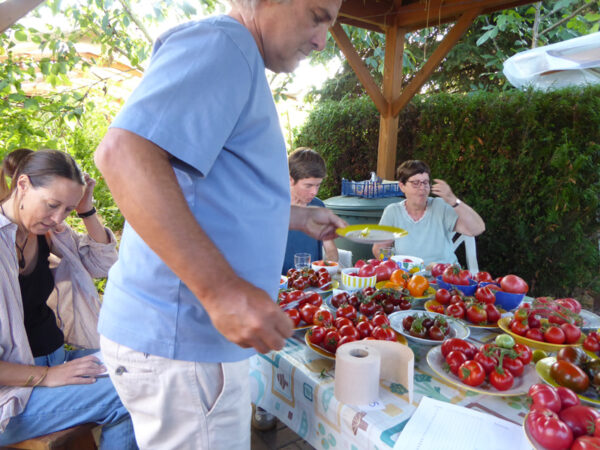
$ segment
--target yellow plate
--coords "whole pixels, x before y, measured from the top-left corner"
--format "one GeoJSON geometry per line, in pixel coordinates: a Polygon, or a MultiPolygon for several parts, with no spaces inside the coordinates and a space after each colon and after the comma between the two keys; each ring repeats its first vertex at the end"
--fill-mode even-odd
{"type": "Polygon", "coordinates": [[[399,228],[374,224],[358,224],[336,229],[337,234],[354,242],[369,244],[373,244],[390,241],[408,235],[407,231],[399,228]]]}
{"type": "Polygon", "coordinates": [[[531,385],[539,382],[538,376],[534,367],[531,364],[525,365],[523,375],[514,378],[514,383],[511,389],[504,391],[500,391],[495,388],[486,380],[482,385],[475,387],[464,384],[459,377],[450,372],[445,372],[445,359],[441,352],[441,344],[429,350],[426,356],[427,361],[431,369],[440,377],[447,382],[459,388],[487,395],[505,397],[522,395],[526,395],[531,385]]]}
{"type": "MultiPolygon", "coordinates": [[[[308,338],[308,329],[305,335],[305,342],[308,347],[312,350],[325,358],[335,360],[335,354],[332,353],[310,342],[308,338]]],[[[405,337],[395,331],[396,335],[396,341],[402,344],[407,345],[407,341],[405,337]]]]}
{"type": "Polygon", "coordinates": [[[574,347],[578,346],[582,343],[585,337],[582,333],[580,340],[575,344],[555,344],[547,342],[543,342],[527,338],[516,334],[509,329],[509,324],[513,317],[503,317],[498,321],[498,325],[502,331],[512,336],[516,342],[526,345],[532,348],[539,349],[548,352],[555,352],[559,350],[564,347],[574,347]]]}
{"type": "MultiPolygon", "coordinates": [[[[550,370],[552,366],[556,361],[556,357],[550,356],[540,360],[536,363],[535,368],[537,373],[543,381],[550,385],[555,386],[560,386],[555,381],[551,375],[550,370]]],[[[583,394],[577,394],[581,401],[597,406],[600,405],[600,397],[595,391],[593,387],[589,387],[583,394]]]]}

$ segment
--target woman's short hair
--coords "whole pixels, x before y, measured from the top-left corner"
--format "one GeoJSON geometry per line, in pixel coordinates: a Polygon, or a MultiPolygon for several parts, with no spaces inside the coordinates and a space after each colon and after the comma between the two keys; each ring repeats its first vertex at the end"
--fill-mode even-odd
{"type": "Polygon", "coordinates": [[[288,163],[290,175],[294,182],[307,178],[325,178],[326,174],[326,167],[324,159],[315,150],[305,147],[300,147],[293,151],[288,157],[288,163]]]}
{"type": "Polygon", "coordinates": [[[429,166],[425,162],[418,160],[407,160],[402,163],[396,170],[396,177],[402,184],[406,183],[408,179],[417,174],[427,173],[431,179],[431,172],[429,166]]]}
{"type": "Polygon", "coordinates": [[[3,201],[11,195],[16,186],[16,181],[22,174],[27,175],[33,187],[44,187],[48,185],[57,177],[66,178],[76,182],[81,185],[85,185],[82,173],[75,161],[70,155],[62,151],[46,149],[35,151],[28,149],[21,148],[13,151],[4,157],[0,171],[0,201],[3,201]],[[12,180],[9,188],[7,178],[12,180]]]}

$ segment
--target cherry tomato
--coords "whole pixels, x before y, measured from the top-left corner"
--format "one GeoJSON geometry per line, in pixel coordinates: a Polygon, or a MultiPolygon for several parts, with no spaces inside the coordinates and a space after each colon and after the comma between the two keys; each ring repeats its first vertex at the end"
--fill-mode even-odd
{"type": "Polygon", "coordinates": [[[353,325],[353,324],[352,320],[351,320],[346,317],[336,317],[334,321],[334,325],[338,330],[347,325],[353,325]]]}
{"type": "Polygon", "coordinates": [[[437,301],[435,301],[433,302],[428,304],[427,310],[433,312],[441,314],[444,314],[444,306],[441,304],[437,303],[437,301]]]}
{"type": "Polygon", "coordinates": [[[461,351],[457,350],[453,350],[446,355],[445,360],[449,368],[452,373],[458,376],[458,371],[461,365],[468,360],[467,356],[461,351]]]}
{"type": "Polygon", "coordinates": [[[359,332],[361,336],[361,338],[366,338],[370,336],[371,336],[374,327],[373,326],[369,321],[360,321],[356,326],[356,327],[359,332]]]}
{"type": "Polygon", "coordinates": [[[315,325],[318,325],[327,327],[332,325],[334,321],[333,315],[330,310],[322,309],[318,309],[313,316],[313,321],[311,322],[315,325]]]}
{"type": "Polygon", "coordinates": [[[396,335],[394,330],[385,325],[381,326],[376,326],[373,330],[371,336],[378,340],[396,341],[396,335]]]}
{"type": "Polygon", "coordinates": [[[374,287],[365,287],[367,288],[363,288],[362,292],[364,296],[368,296],[367,297],[375,293],[376,292],[376,288],[374,287]]]}
{"type": "Polygon", "coordinates": [[[559,419],[555,412],[547,409],[540,408],[531,410],[527,415],[525,423],[528,430],[532,437],[542,446],[549,449],[568,449],[573,441],[573,436],[572,432],[566,424],[559,419]]]}
{"type": "Polygon", "coordinates": [[[357,316],[357,312],[355,308],[353,306],[349,305],[345,304],[347,305],[343,305],[336,310],[336,317],[345,317],[351,320],[355,320],[357,316]]]}
{"type": "Polygon", "coordinates": [[[526,331],[525,336],[526,338],[542,342],[544,341],[544,337],[541,328],[531,328],[526,331]]]}
{"type": "Polygon", "coordinates": [[[500,391],[504,391],[509,389],[513,386],[514,382],[514,377],[512,373],[508,370],[498,368],[494,368],[489,374],[489,380],[491,385],[495,388],[500,391]]]}
{"type": "Polygon", "coordinates": [[[285,311],[288,316],[293,321],[294,327],[297,327],[300,323],[301,319],[299,311],[296,309],[292,308],[285,311]]]}
{"type": "Polygon", "coordinates": [[[313,324],[312,320],[316,312],[319,308],[317,306],[309,304],[304,304],[300,309],[300,315],[303,321],[308,324],[311,325],[313,324]]]}
{"type": "Polygon", "coordinates": [[[310,342],[316,345],[321,345],[325,336],[326,332],[325,328],[321,326],[312,326],[308,331],[308,338],[310,342]]]}
{"type": "Polygon", "coordinates": [[[448,290],[441,288],[443,289],[438,289],[436,292],[435,299],[438,303],[442,305],[446,305],[450,303],[451,295],[448,290]]]}
{"type": "Polygon", "coordinates": [[[491,324],[496,324],[499,319],[501,318],[501,314],[500,313],[494,304],[487,304],[485,305],[485,309],[487,316],[487,322],[491,324]]]}
{"type": "Polygon", "coordinates": [[[528,329],[528,325],[526,320],[524,321],[513,319],[510,323],[510,328],[512,332],[520,336],[524,336],[526,333],[528,329]]]}
{"type": "Polygon", "coordinates": [[[360,333],[354,325],[343,325],[339,330],[340,336],[350,336],[354,338],[354,340],[358,340],[362,338],[361,337],[360,333]]]}
{"type": "Polygon", "coordinates": [[[341,306],[346,303],[349,303],[349,299],[350,297],[348,293],[344,291],[339,293],[332,296],[331,301],[332,306],[337,309],[341,306]]]}
{"type": "Polygon", "coordinates": [[[495,296],[493,292],[487,287],[478,287],[475,293],[475,298],[480,302],[488,304],[494,304],[495,302],[495,296]]]}
{"type": "Polygon", "coordinates": [[[555,344],[563,344],[565,341],[565,336],[564,331],[560,328],[556,326],[550,326],[543,334],[544,338],[547,342],[555,344]]]}
{"type": "Polygon", "coordinates": [[[377,314],[371,319],[371,323],[372,323],[374,327],[379,326],[386,325],[390,326],[390,322],[388,318],[385,314],[377,314]]]}
{"type": "Polygon", "coordinates": [[[514,358],[514,359],[508,356],[504,356],[502,363],[503,368],[508,370],[516,377],[520,376],[524,370],[524,366],[522,362],[518,357],[514,358]]]}
{"type": "Polygon", "coordinates": [[[441,348],[442,355],[445,357],[452,351],[456,350],[461,351],[469,358],[467,359],[473,359],[478,350],[476,346],[469,342],[465,340],[458,338],[451,338],[444,341],[441,348]]]}
{"type": "Polygon", "coordinates": [[[427,337],[430,339],[434,340],[441,341],[445,338],[445,334],[440,327],[436,325],[433,325],[427,329],[427,337]]]}
{"type": "Polygon", "coordinates": [[[482,366],[478,362],[473,360],[470,360],[463,363],[459,368],[458,375],[462,382],[470,386],[478,386],[482,384],[485,380],[485,372],[482,366]]]}
{"type": "Polygon", "coordinates": [[[448,306],[446,310],[446,314],[453,317],[457,318],[462,319],[465,317],[465,310],[459,303],[455,303],[448,306]]]}
{"type": "Polygon", "coordinates": [[[316,306],[321,306],[322,304],[322,297],[316,292],[307,292],[306,294],[305,292],[307,302],[316,306]]]}
{"type": "Polygon", "coordinates": [[[344,344],[348,343],[349,342],[353,342],[357,340],[354,336],[341,336],[338,344],[338,348],[344,344]]]}
{"type": "Polygon", "coordinates": [[[513,347],[513,348],[517,353],[519,358],[523,364],[524,365],[528,365],[531,361],[533,356],[532,351],[528,346],[520,343],[515,343],[513,347]]]}
{"type": "Polygon", "coordinates": [[[498,360],[492,356],[488,356],[479,350],[475,355],[474,360],[480,363],[484,370],[486,374],[490,374],[494,370],[498,364],[498,360]]]}
{"type": "Polygon", "coordinates": [[[338,331],[331,328],[325,335],[322,344],[323,348],[331,353],[335,353],[339,343],[341,337],[338,331]]]}
{"type": "Polygon", "coordinates": [[[366,301],[361,302],[359,308],[360,312],[366,316],[369,317],[373,316],[377,309],[376,305],[373,301],[369,300],[364,300],[366,301]]]}

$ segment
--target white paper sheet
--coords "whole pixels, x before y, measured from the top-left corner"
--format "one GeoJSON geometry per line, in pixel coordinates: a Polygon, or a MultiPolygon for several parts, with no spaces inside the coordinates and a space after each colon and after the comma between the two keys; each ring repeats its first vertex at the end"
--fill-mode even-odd
{"type": "Polygon", "coordinates": [[[524,434],[522,427],[494,416],[453,404],[432,399],[428,397],[423,397],[419,406],[401,433],[393,449],[428,450],[436,449],[453,450],[525,450],[532,449],[524,434]]]}

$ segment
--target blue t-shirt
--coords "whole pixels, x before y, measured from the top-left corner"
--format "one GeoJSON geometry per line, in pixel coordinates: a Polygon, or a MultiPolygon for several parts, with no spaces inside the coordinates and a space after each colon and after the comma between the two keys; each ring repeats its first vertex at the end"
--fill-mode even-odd
{"type": "MultiPolygon", "coordinates": [[[[239,276],[265,290],[274,300],[277,294],[290,214],[289,173],[285,145],[271,92],[266,78],[264,63],[252,36],[246,28],[229,16],[218,16],[176,27],[157,40],[150,65],[143,79],[111,126],[128,130],[154,143],[172,155],[172,166],[184,196],[197,221],[239,276]]],[[[200,302],[184,284],[145,243],[127,223],[123,233],[118,261],[110,271],[99,322],[99,332],[109,339],[139,351],[179,360],[210,362],[229,362],[241,360],[253,354],[254,349],[244,349],[230,342],[215,329],[200,302]]]]}
{"type": "Polygon", "coordinates": [[[395,254],[414,256],[424,259],[425,266],[433,262],[442,263],[454,263],[459,262],[453,250],[452,237],[458,216],[452,207],[439,197],[431,198],[427,199],[427,207],[424,215],[420,220],[415,222],[409,215],[404,205],[406,200],[388,205],[384,210],[379,224],[402,228],[408,232],[407,236],[395,240],[395,254]]]}
{"type": "MultiPolygon", "coordinates": [[[[294,267],[294,254],[299,253],[311,253],[311,261],[316,261],[322,259],[322,241],[317,240],[298,230],[288,230],[287,244],[282,272],[285,275],[290,268],[294,267]]],[[[315,197],[308,205],[309,206],[325,207],[324,203],[319,199],[315,197]]]]}

